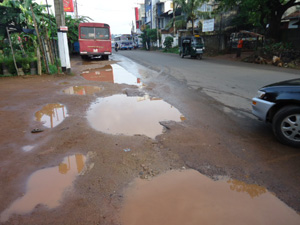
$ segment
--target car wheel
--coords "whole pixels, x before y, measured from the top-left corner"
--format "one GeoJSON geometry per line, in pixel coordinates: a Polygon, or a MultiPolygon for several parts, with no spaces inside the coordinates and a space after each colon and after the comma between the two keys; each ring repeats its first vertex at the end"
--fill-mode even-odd
{"type": "Polygon", "coordinates": [[[281,143],[296,147],[300,147],[300,107],[298,106],[288,106],[279,110],[275,115],[273,119],[273,131],[276,137],[281,143]]]}

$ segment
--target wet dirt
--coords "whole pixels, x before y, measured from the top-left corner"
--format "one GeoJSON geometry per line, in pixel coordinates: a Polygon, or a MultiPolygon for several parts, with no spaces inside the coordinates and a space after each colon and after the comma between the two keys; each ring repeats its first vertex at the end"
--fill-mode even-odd
{"type": "MultiPolygon", "coordinates": [[[[269,144],[259,142],[249,131],[246,135],[243,131],[247,126],[240,127],[221,110],[214,106],[215,102],[187,88],[183,85],[158,72],[152,71],[145,67],[137,65],[125,58],[115,56],[109,61],[98,60],[82,61],[78,56],[71,59],[73,75],[50,75],[0,78],[0,116],[1,120],[0,135],[0,214],[6,212],[17,201],[24,198],[28,191],[28,186],[33,176],[41,171],[52,169],[56,171],[57,176],[62,176],[57,167],[65,157],[72,156],[74,180],[57,200],[60,204],[43,203],[40,196],[26,213],[9,211],[8,221],[0,223],[6,225],[33,224],[46,225],[50,224],[79,225],[122,225],[122,213],[125,193],[130,183],[137,178],[146,180],[151,179],[171,169],[192,168],[211,178],[218,175],[227,176],[242,182],[259,185],[266,188],[291,207],[300,212],[299,194],[299,151],[284,146],[278,149],[271,137],[267,137],[269,144]],[[126,98],[141,99],[146,93],[153,102],[165,101],[168,107],[172,106],[180,112],[172,121],[160,121],[160,128],[165,130],[151,139],[146,135],[114,135],[96,130],[91,125],[87,118],[89,110],[98,100],[120,95],[126,98]],[[131,75],[128,82],[116,82],[110,76],[109,81],[89,80],[84,78],[82,71],[92,71],[99,68],[106,68],[113,71],[113,78],[124,69],[131,75]],[[88,87],[100,87],[100,91],[82,95],[63,92],[71,87],[88,87]],[[79,176],[74,158],[78,154],[85,156],[84,168],[79,176]],[[58,109],[48,107],[49,104],[58,104],[58,109]],[[43,132],[31,133],[34,129],[44,130],[43,132]],[[57,117],[61,123],[53,125],[57,117]],[[179,118],[183,114],[187,119],[179,118]]],[[[252,194],[262,196],[263,188],[252,194]]],[[[49,197],[45,191],[43,196],[49,197]]]]}
{"type": "Polygon", "coordinates": [[[125,196],[124,206],[122,210],[122,224],[127,225],[163,225],[168,224],[177,225],[188,224],[192,225],[231,224],[242,224],[246,225],[261,224],[267,225],[284,224],[296,225],[300,223],[300,215],[286,205],[263,187],[253,184],[247,184],[243,182],[222,177],[217,180],[213,180],[205,176],[194,170],[184,170],[182,171],[170,171],[166,173],[149,180],[136,179],[127,192],[125,196]]]}
{"type": "Polygon", "coordinates": [[[128,135],[145,135],[153,139],[163,132],[163,126],[158,122],[165,121],[175,121],[179,122],[183,117],[179,111],[175,108],[161,99],[153,98],[147,95],[140,97],[128,97],[125,95],[113,95],[113,96],[102,98],[98,98],[91,106],[87,113],[87,119],[92,127],[96,130],[106,133],[115,135],[119,134],[128,135]]]}

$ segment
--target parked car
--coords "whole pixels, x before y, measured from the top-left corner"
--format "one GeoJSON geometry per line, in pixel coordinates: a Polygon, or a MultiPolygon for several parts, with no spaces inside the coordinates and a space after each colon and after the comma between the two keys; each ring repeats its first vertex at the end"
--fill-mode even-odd
{"type": "Polygon", "coordinates": [[[294,79],[271,84],[263,87],[258,91],[258,95],[252,99],[252,113],[256,116],[261,120],[272,124],[273,132],[275,136],[281,143],[296,147],[300,147],[300,79],[294,79]]]}

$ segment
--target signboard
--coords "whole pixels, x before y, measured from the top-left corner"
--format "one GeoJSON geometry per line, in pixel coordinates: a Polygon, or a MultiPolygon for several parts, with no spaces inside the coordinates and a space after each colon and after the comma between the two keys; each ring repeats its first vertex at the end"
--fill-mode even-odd
{"type": "Polygon", "coordinates": [[[211,20],[204,20],[203,23],[202,32],[207,32],[214,31],[214,19],[209,19],[211,20]]]}
{"type": "Polygon", "coordinates": [[[139,29],[139,21],[138,23],[139,19],[139,10],[136,6],[135,11],[136,25],[136,29],[139,29]]]}
{"type": "Polygon", "coordinates": [[[64,12],[74,12],[74,9],[73,0],[63,0],[64,12]]]}
{"type": "Polygon", "coordinates": [[[68,31],[68,27],[66,26],[60,26],[60,29],[58,29],[62,32],[67,32],[68,31]]]}

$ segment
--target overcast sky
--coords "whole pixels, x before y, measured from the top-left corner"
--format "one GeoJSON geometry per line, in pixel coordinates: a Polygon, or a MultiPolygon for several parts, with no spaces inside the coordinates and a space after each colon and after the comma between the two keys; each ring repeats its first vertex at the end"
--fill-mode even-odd
{"type": "MultiPolygon", "coordinates": [[[[106,23],[110,25],[112,34],[127,34],[131,33],[132,21],[133,21],[135,25],[135,13],[134,8],[140,6],[136,3],[144,1],[142,0],[77,0],[78,12],[79,16],[87,16],[91,18],[95,22],[106,23]]],[[[42,4],[46,2],[46,0],[36,0],[37,3],[42,4]]],[[[53,0],[48,0],[48,4],[53,5],[53,0]]],[[[53,11],[54,14],[54,8],[53,11]]]]}

